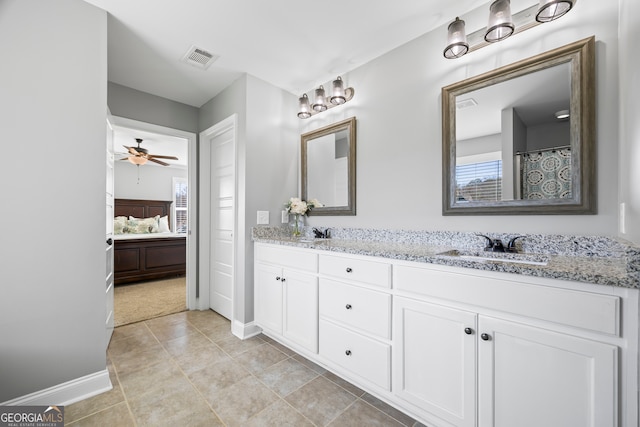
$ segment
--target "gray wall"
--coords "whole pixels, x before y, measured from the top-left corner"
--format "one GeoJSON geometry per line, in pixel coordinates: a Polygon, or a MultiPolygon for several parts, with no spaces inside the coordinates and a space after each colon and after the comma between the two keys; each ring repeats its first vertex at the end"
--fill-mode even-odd
{"type": "Polygon", "coordinates": [[[198,108],[153,95],[111,82],[108,82],[108,103],[110,111],[112,115],[122,117],[175,129],[191,132],[198,132],[198,108]]]}
{"type": "MultiPolygon", "coordinates": [[[[559,20],[536,27],[502,42],[471,53],[456,61],[443,58],[442,52],[446,38],[446,25],[398,48],[343,76],[344,81],[355,88],[355,99],[344,105],[301,122],[301,132],[306,132],[354,115],[358,118],[357,165],[357,217],[309,217],[310,225],[366,227],[400,229],[480,231],[613,235],[617,234],[617,198],[618,178],[614,172],[618,166],[618,27],[617,2],[599,2],[595,0],[581,0],[571,12],[559,20]],[[494,216],[442,217],[442,176],[441,87],[590,36],[595,34],[597,41],[597,165],[598,214],[579,216],[494,216]]],[[[486,8],[484,4],[480,9],[461,17],[467,21],[467,29],[470,33],[486,25],[486,8]]]]}
{"type": "Polygon", "coordinates": [[[137,167],[126,161],[124,162],[115,162],[114,194],[116,198],[156,200],[172,200],[173,196],[173,178],[178,177],[187,178],[187,169],[181,168],[157,166],[153,166],[149,164],[141,167],[137,167]]]}
{"type": "Polygon", "coordinates": [[[0,221],[3,225],[0,265],[0,403],[106,369],[105,340],[106,329],[105,284],[105,190],[106,186],[105,159],[107,82],[107,17],[105,12],[79,0],[38,1],[34,0],[3,0],[0,4],[0,80],[3,84],[0,106],[4,147],[11,150],[0,168],[0,179],[3,183],[3,208],[0,212],[0,221]]]}

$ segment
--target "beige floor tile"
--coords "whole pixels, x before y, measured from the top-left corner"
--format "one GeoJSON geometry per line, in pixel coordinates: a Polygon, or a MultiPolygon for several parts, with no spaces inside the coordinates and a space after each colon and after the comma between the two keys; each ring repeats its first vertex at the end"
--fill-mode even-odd
{"type": "Polygon", "coordinates": [[[204,347],[215,345],[205,336],[201,333],[192,333],[170,340],[162,342],[162,345],[173,357],[198,351],[204,347]]]}
{"type": "Polygon", "coordinates": [[[117,340],[112,340],[108,348],[109,355],[114,356],[121,355],[130,352],[144,350],[142,349],[157,347],[159,343],[155,336],[151,332],[150,330],[145,327],[141,329],[137,333],[117,340]]]}
{"type": "Polygon", "coordinates": [[[257,377],[267,386],[281,396],[286,396],[296,390],[303,386],[318,376],[319,374],[313,371],[294,359],[288,358],[268,368],[257,374],[257,377]]]}
{"type": "MultiPolygon", "coordinates": [[[[86,417],[73,422],[69,422],[65,419],[65,425],[76,427],[116,426],[121,427],[132,427],[136,425],[126,403],[122,402],[97,413],[94,413],[86,417]]],[[[66,407],[65,409],[65,417],[66,419],[66,407]]]]}
{"type": "Polygon", "coordinates": [[[230,321],[218,314],[211,310],[206,310],[202,311],[187,311],[187,319],[190,323],[201,331],[208,330],[214,327],[224,325],[228,326],[230,329],[230,321]]]}
{"type": "Polygon", "coordinates": [[[285,398],[295,409],[318,426],[325,426],[335,418],[350,405],[356,400],[355,396],[334,383],[323,377],[319,376],[301,388],[290,394],[285,398]]]}
{"type": "Polygon", "coordinates": [[[130,324],[118,327],[114,329],[111,341],[112,344],[117,341],[121,339],[132,337],[132,336],[149,334],[150,332],[145,323],[140,321],[139,323],[130,324]]]}
{"type": "Polygon", "coordinates": [[[169,341],[190,334],[199,334],[198,330],[188,322],[183,321],[181,322],[177,322],[161,324],[148,325],[154,336],[161,342],[169,341]]]}
{"type": "Polygon", "coordinates": [[[110,355],[118,375],[146,368],[147,367],[170,359],[169,355],[159,343],[155,347],[139,351],[131,351],[121,355],[110,355]]]}
{"type": "Polygon", "coordinates": [[[234,360],[230,359],[222,362],[210,365],[189,375],[189,379],[200,392],[208,402],[212,403],[214,399],[218,397],[218,392],[228,388],[251,375],[249,371],[240,364],[234,360]]]}
{"type": "Polygon", "coordinates": [[[361,398],[362,400],[395,419],[405,426],[413,426],[416,422],[413,418],[407,415],[384,402],[377,398],[367,393],[365,393],[361,398]]]}
{"type": "Polygon", "coordinates": [[[236,360],[248,369],[252,374],[257,374],[275,364],[288,358],[288,356],[278,350],[274,347],[264,342],[260,345],[250,349],[242,353],[236,357],[236,360]]]}
{"type": "Polygon", "coordinates": [[[365,426],[370,427],[401,427],[404,425],[361,400],[358,400],[343,412],[334,420],[328,425],[331,427],[361,427],[365,426]]]}
{"type": "Polygon", "coordinates": [[[235,357],[242,353],[254,348],[266,344],[263,340],[257,336],[243,340],[241,340],[236,337],[232,335],[231,337],[217,342],[215,343],[222,348],[226,352],[233,357],[235,357]]]}
{"type": "Polygon", "coordinates": [[[195,351],[179,355],[175,359],[178,364],[187,376],[188,375],[208,366],[219,363],[219,362],[231,360],[230,356],[221,349],[213,344],[211,346],[203,347],[195,351]]]}
{"type": "Polygon", "coordinates": [[[289,355],[287,356],[292,356],[296,355],[296,352],[283,345],[271,338],[261,333],[260,338],[267,342],[285,354],[289,355]]]}
{"type": "Polygon", "coordinates": [[[242,424],[245,427],[313,427],[313,424],[283,400],[278,400],[250,419],[246,422],[242,424]]]}
{"type": "Polygon", "coordinates": [[[327,370],[299,354],[294,354],[293,358],[307,367],[320,374],[324,374],[327,370]]]}
{"type": "Polygon", "coordinates": [[[128,399],[137,398],[153,391],[164,390],[169,390],[168,393],[172,387],[181,386],[188,382],[179,368],[174,361],[167,359],[153,365],[133,371],[122,373],[119,377],[119,381],[125,394],[128,399]]]}
{"type": "Polygon", "coordinates": [[[353,394],[357,397],[361,397],[365,392],[361,389],[340,377],[328,371],[322,375],[326,378],[353,394]]]}
{"type": "Polygon", "coordinates": [[[73,404],[65,406],[64,411],[65,423],[70,423],[89,415],[97,413],[121,403],[125,402],[125,398],[119,383],[112,381],[113,387],[111,390],[73,404]]]}
{"type": "Polygon", "coordinates": [[[272,403],[279,399],[277,395],[261,383],[254,376],[249,376],[244,379],[225,389],[218,391],[210,403],[214,410],[220,417],[225,424],[229,426],[239,426],[256,414],[260,412],[272,403]]]}
{"type": "Polygon", "coordinates": [[[216,343],[234,338],[239,339],[232,334],[230,324],[220,324],[215,326],[200,329],[200,331],[212,341],[216,343]]]}

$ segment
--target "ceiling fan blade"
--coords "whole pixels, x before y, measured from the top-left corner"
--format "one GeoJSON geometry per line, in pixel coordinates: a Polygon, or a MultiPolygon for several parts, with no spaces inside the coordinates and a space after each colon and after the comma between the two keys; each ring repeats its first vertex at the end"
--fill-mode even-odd
{"type": "Polygon", "coordinates": [[[169,164],[155,159],[150,156],[149,155],[148,160],[164,166],[169,166],[169,164]]]}
{"type": "Polygon", "coordinates": [[[126,157],[124,158],[118,159],[122,161],[124,160],[128,160],[129,158],[130,157],[126,157]]]}
{"type": "Polygon", "coordinates": [[[173,156],[155,155],[151,155],[151,154],[147,157],[152,158],[170,159],[173,160],[179,160],[177,157],[173,156]]]}
{"type": "Polygon", "coordinates": [[[140,154],[134,147],[130,147],[126,146],[123,145],[124,148],[127,148],[128,152],[133,155],[140,155],[140,154]]]}

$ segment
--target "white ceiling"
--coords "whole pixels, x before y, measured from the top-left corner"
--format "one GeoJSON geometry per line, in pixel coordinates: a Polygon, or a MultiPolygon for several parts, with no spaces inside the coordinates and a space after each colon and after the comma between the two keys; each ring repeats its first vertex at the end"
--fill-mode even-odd
{"type": "MultiPolygon", "coordinates": [[[[483,4],[488,4],[488,0],[327,0],[320,2],[302,0],[84,0],[109,12],[108,21],[108,78],[112,82],[199,108],[243,74],[247,73],[297,95],[308,91],[446,23],[483,4]],[[221,57],[206,71],[180,61],[187,50],[194,45],[221,57]]],[[[443,33],[443,46],[447,35],[443,33]]]]}

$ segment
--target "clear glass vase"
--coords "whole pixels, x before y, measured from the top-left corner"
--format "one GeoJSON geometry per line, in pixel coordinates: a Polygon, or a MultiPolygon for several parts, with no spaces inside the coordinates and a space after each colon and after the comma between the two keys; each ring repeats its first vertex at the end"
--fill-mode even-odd
{"type": "Polygon", "coordinates": [[[304,224],[303,215],[297,214],[293,214],[290,223],[292,231],[292,236],[294,237],[298,237],[302,235],[303,228],[304,224]]]}

